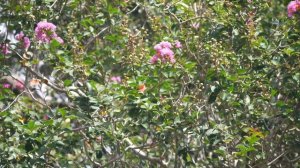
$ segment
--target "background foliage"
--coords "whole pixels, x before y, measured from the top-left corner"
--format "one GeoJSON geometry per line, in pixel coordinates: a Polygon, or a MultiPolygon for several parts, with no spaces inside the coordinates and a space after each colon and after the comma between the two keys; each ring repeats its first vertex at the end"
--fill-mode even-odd
{"type": "MultiPolygon", "coordinates": [[[[4,167],[186,167],[298,167],[300,149],[299,124],[300,111],[299,92],[300,77],[299,68],[299,17],[287,18],[286,7],[289,1],[263,0],[232,1],[218,0],[192,0],[170,1],[164,0],[124,1],[86,0],[26,0],[22,1],[12,0],[0,4],[1,13],[0,20],[7,25],[9,30],[23,31],[31,40],[31,46],[28,51],[19,51],[23,54],[30,55],[28,59],[20,59],[14,51],[8,55],[1,55],[1,73],[6,76],[13,63],[7,61],[10,57],[18,58],[17,64],[26,68],[28,78],[39,78],[34,72],[41,73],[35,68],[41,59],[50,66],[42,76],[46,73],[56,79],[52,91],[67,95],[69,104],[60,104],[54,101],[39,103],[27,94],[14,93],[8,89],[1,88],[0,96],[1,102],[10,107],[0,112],[0,164],[4,167]],[[153,46],[164,40],[173,43],[177,40],[181,42],[182,48],[174,49],[176,64],[166,63],[150,64],[149,60],[155,53],[153,46]],[[39,44],[34,37],[34,28],[42,19],[57,25],[57,32],[64,41],[62,46],[55,40],[48,44],[39,44]],[[118,83],[110,80],[114,76],[120,76],[123,80],[118,83]]],[[[46,78],[41,83],[49,84],[46,78]]],[[[2,38],[2,43],[10,42],[2,38]]]]}

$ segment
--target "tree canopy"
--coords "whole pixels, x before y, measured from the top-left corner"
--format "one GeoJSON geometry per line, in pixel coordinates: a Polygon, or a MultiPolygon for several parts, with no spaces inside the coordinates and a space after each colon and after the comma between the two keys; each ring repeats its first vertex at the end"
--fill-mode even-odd
{"type": "Polygon", "coordinates": [[[0,84],[0,165],[4,167],[228,167],[299,167],[300,151],[300,64],[300,34],[299,18],[300,1],[256,0],[141,0],[22,0],[11,0],[0,3],[0,84]]]}

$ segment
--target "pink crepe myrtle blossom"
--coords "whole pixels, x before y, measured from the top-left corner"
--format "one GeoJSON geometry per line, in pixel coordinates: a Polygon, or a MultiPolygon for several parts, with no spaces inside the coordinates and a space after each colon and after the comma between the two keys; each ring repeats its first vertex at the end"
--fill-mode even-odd
{"type": "Polygon", "coordinates": [[[21,32],[15,36],[16,40],[20,41],[24,38],[24,34],[21,30],[21,32]]]}
{"type": "Polygon", "coordinates": [[[154,49],[158,52],[163,48],[160,44],[156,44],[154,47],[154,49]]]}
{"type": "Polygon", "coordinates": [[[2,53],[5,55],[12,53],[11,52],[9,49],[9,45],[5,43],[1,44],[0,43],[0,48],[2,53]]]}
{"type": "Polygon", "coordinates": [[[38,40],[44,43],[50,43],[50,41],[54,39],[58,41],[58,42],[62,44],[63,42],[63,40],[57,35],[55,31],[56,31],[56,26],[52,23],[44,21],[42,21],[38,23],[36,28],[35,29],[35,35],[37,39],[38,40]]]}
{"type": "Polygon", "coordinates": [[[298,0],[294,0],[296,1],[291,1],[288,5],[287,7],[288,17],[292,17],[295,13],[299,11],[300,7],[300,1],[298,0]]]}
{"type": "Polygon", "coordinates": [[[170,61],[173,65],[176,61],[175,59],[170,59],[170,61]]]}
{"type": "Polygon", "coordinates": [[[23,32],[21,31],[20,33],[15,36],[15,38],[19,41],[23,43],[23,47],[25,50],[29,50],[27,49],[29,48],[31,43],[29,38],[25,36],[23,32]]]}
{"type": "Polygon", "coordinates": [[[174,64],[176,62],[176,58],[175,60],[174,56],[175,55],[169,57],[169,59],[170,63],[174,64]]]}
{"type": "Polygon", "coordinates": [[[158,61],[159,57],[156,55],[155,55],[151,57],[150,62],[152,64],[156,64],[158,61]]]}
{"type": "Polygon", "coordinates": [[[11,88],[11,84],[7,83],[5,83],[1,86],[6,89],[7,89],[11,88]]]}
{"type": "Polygon", "coordinates": [[[62,38],[60,37],[56,37],[55,40],[56,40],[61,44],[65,43],[64,42],[62,38]]]}
{"type": "Polygon", "coordinates": [[[47,43],[49,43],[53,38],[57,36],[55,30],[56,30],[56,26],[52,23],[47,22],[43,21],[42,21],[38,23],[36,29],[35,27],[35,32],[36,38],[40,41],[47,43]]]}
{"type": "Polygon", "coordinates": [[[170,42],[164,41],[160,43],[160,46],[164,48],[170,48],[168,49],[172,48],[172,44],[170,42]]]}
{"type": "Polygon", "coordinates": [[[18,81],[15,86],[19,91],[23,91],[25,88],[24,84],[22,82],[18,81]]]}
{"type": "Polygon", "coordinates": [[[164,63],[168,62],[173,63],[175,62],[174,53],[171,49],[173,47],[171,43],[166,41],[163,41],[158,44],[155,45],[154,48],[156,50],[156,54],[153,56],[151,58],[149,62],[152,64],[154,64],[158,63],[159,59],[162,63],[164,63]]]}
{"type": "Polygon", "coordinates": [[[23,46],[27,51],[28,49],[29,48],[31,43],[29,38],[28,37],[24,37],[23,42],[23,46]]]}
{"type": "Polygon", "coordinates": [[[176,40],[175,43],[175,48],[182,48],[182,43],[181,45],[180,41],[176,40]]]}
{"type": "Polygon", "coordinates": [[[173,56],[174,54],[174,53],[171,49],[167,48],[163,48],[162,50],[161,48],[159,55],[165,57],[173,56]]]}
{"type": "Polygon", "coordinates": [[[116,83],[121,83],[121,77],[119,76],[112,76],[111,78],[111,82],[112,81],[116,83]]]}
{"type": "Polygon", "coordinates": [[[166,55],[166,56],[161,58],[161,61],[164,63],[168,62],[173,63],[177,62],[176,61],[174,55],[175,54],[168,54],[170,55],[166,55]]]}

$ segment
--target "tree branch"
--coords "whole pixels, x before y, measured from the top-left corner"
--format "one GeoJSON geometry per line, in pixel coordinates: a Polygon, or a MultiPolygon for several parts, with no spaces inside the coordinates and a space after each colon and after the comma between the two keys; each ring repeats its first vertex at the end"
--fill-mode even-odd
{"type": "Polygon", "coordinates": [[[23,91],[10,103],[7,107],[0,111],[3,112],[9,109],[19,98],[25,91],[26,90],[23,91]]]}
{"type": "Polygon", "coordinates": [[[267,164],[267,166],[270,166],[271,165],[284,155],[288,152],[286,151],[284,152],[277,157],[267,164]]]}
{"type": "Polygon", "coordinates": [[[121,155],[117,156],[109,161],[105,164],[102,166],[100,167],[103,168],[109,166],[110,164],[122,158],[123,156],[124,155],[121,155]]]}
{"type": "Polygon", "coordinates": [[[29,67],[25,65],[21,65],[24,67],[31,73],[39,79],[44,83],[55,90],[55,91],[64,92],[62,93],[67,93],[67,90],[65,90],[56,86],[50,82],[50,80],[40,74],[36,72],[32,69],[29,67]]]}
{"type": "Polygon", "coordinates": [[[161,159],[162,158],[148,156],[145,152],[137,148],[137,146],[132,143],[128,138],[125,138],[124,141],[130,146],[126,148],[128,148],[132,150],[134,154],[135,154],[141,158],[149,161],[155,163],[159,164],[162,167],[167,168],[167,162],[161,159]]]}

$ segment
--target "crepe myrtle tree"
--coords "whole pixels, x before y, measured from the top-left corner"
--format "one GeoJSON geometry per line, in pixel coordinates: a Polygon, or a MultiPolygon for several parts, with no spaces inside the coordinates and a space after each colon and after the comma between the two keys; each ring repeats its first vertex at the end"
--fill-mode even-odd
{"type": "Polygon", "coordinates": [[[1,70],[0,103],[0,165],[6,167],[295,167],[299,166],[299,86],[300,82],[299,65],[299,1],[254,0],[240,1],[213,0],[197,1],[193,0],[173,1],[156,0],[140,1],[129,1],[51,0],[23,1],[11,0],[0,4],[0,48],[1,70]]]}

